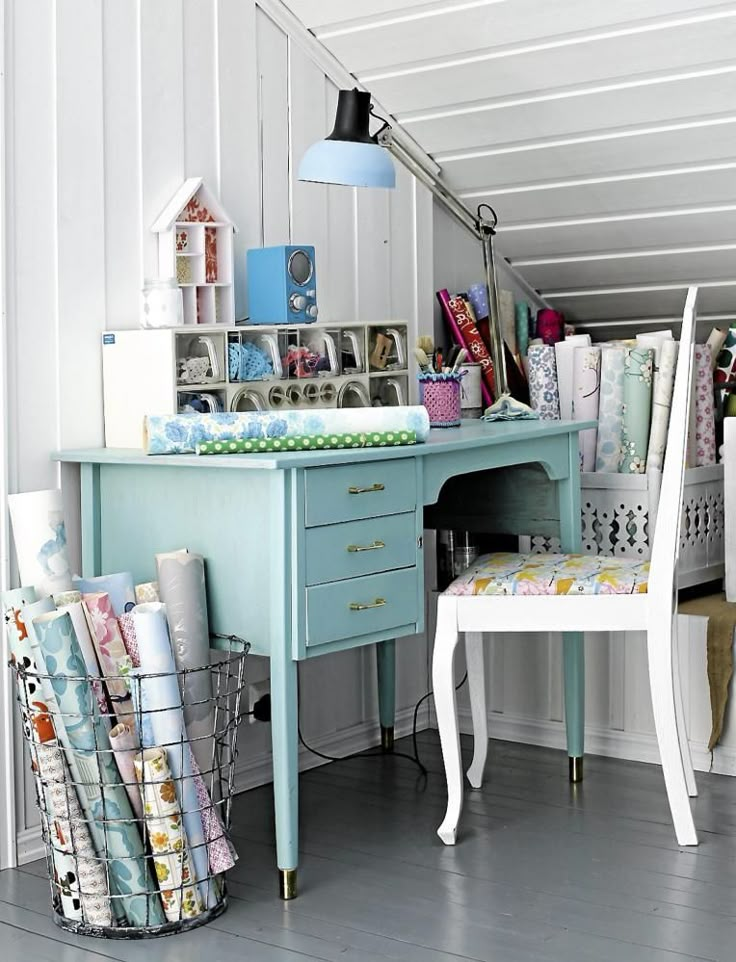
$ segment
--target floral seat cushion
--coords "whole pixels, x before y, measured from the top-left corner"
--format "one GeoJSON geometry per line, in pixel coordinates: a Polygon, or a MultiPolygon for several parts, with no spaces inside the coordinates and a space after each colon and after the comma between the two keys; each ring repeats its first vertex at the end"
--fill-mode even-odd
{"type": "Polygon", "coordinates": [[[575,554],[524,554],[500,552],[481,556],[465,571],[454,580],[445,593],[453,595],[576,595],[647,593],[650,562],[637,559],[575,554]]]}

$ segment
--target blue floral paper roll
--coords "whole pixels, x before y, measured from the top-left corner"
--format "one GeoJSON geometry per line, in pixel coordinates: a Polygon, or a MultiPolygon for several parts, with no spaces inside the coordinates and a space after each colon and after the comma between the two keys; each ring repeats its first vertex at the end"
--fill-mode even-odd
{"type": "Polygon", "coordinates": [[[622,447],[618,473],[645,473],[649,438],[652,395],[653,361],[654,352],[651,348],[631,348],[626,351],[624,370],[624,393],[622,447]]]}
{"type": "Polygon", "coordinates": [[[429,434],[429,419],[425,407],[417,405],[376,408],[356,408],[297,411],[190,414],[149,416],[145,419],[144,448],[148,455],[183,454],[196,453],[198,443],[210,441],[223,441],[310,435],[319,434],[414,430],[419,442],[426,441],[429,434]]]}
{"type": "Polygon", "coordinates": [[[601,347],[601,378],[599,404],[599,417],[596,452],[595,471],[607,473],[618,473],[621,454],[623,423],[623,407],[625,347],[611,345],[601,347]]]}
{"type": "Polygon", "coordinates": [[[531,345],[528,350],[528,373],[531,408],[538,412],[541,419],[560,419],[560,405],[555,356],[555,350],[553,345],[531,345]]]}
{"type": "Polygon", "coordinates": [[[35,618],[34,626],[57,702],[64,717],[64,746],[74,757],[86,787],[81,803],[87,814],[98,853],[108,858],[111,884],[130,924],[134,926],[163,925],[165,919],[154,881],[146,862],[144,846],[136,825],[134,814],[114,760],[106,728],[102,721],[92,687],[85,679],[86,668],[69,613],[52,612],[35,618]]]}
{"type": "Polygon", "coordinates": [[[131,572],[120,572],[112,574],[89,578],[82,578],[78,576],[73,577],[74,588],[82,594],[103,593],[108,594],[115,617],[119,617],[125,613],[127,603],[135,604],[135,595],[134,580],[131,572]]]}

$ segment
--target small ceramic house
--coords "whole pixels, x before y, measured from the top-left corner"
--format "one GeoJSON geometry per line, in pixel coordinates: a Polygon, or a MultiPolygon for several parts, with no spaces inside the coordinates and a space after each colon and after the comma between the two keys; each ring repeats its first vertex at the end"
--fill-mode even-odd
{"type": "Polygon", "coordinates": [[[159,253],[159,274],[161,278],[176,278],[183,294],[184,323],[189,324],[234,323],[233,263],[233,234],[237,229],[215,196],[208,189],[200,176],[185,180],[153,224],[152,229],[158,235],[159,253]]]}

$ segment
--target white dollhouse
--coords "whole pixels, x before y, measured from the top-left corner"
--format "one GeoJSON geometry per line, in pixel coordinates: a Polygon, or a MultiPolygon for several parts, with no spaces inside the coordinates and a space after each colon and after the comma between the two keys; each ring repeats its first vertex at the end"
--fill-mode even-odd
{"type": "Polygon", "coordinates": [[[233,269],[233,234],[237,229],[217,199],[207,187],[201,177],[194,177],[186,180],[173,196],[151,227],[158,236],[159,273],[161,278],[175,278],[182,291],[184,324],[232,324],[234,320],[233,269]]]}

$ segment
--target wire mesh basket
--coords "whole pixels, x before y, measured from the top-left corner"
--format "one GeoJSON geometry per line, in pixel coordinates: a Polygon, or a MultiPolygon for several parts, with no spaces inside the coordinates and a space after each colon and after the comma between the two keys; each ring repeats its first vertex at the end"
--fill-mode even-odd
{"type": "Polygon", "coordinates": [[[17,698],[33,771],[49,872],[54,920],[60,927],[79,934],[107,938],[149,938],[181,932],[207,923],[225,911],[227,903],[225,872],[237,858],[229,837],[238,732],[249,644],[233,635],[213,647],[211,664],[175,671],[130,673],[101,677],[87,673],[59,644],[58,663],[50,660],[48,638],[45,654],[45,674],[29,657],[10,661],[17,679],[17,698]]]}

